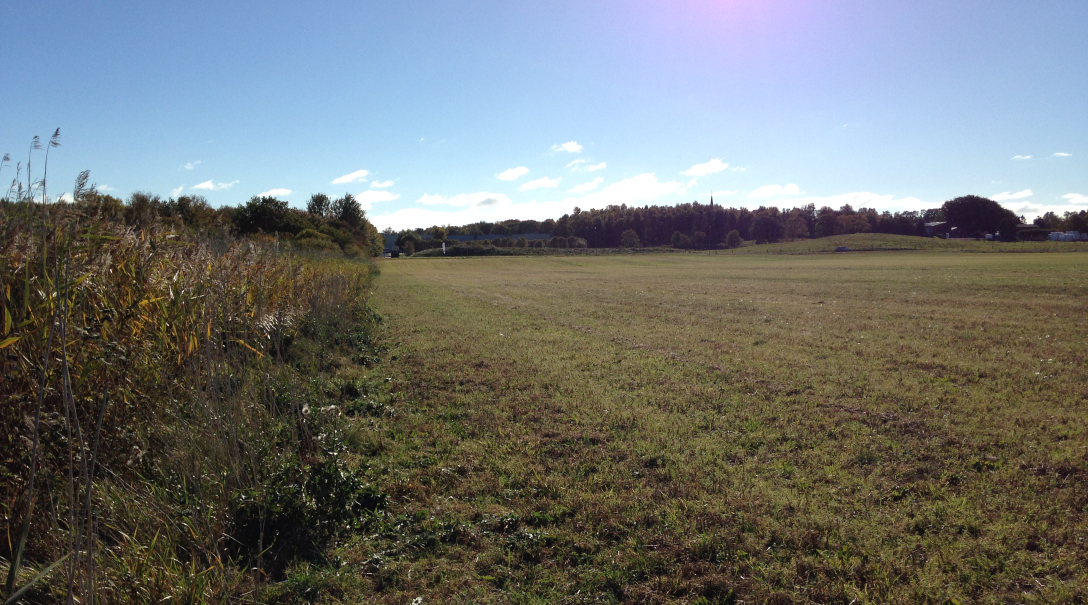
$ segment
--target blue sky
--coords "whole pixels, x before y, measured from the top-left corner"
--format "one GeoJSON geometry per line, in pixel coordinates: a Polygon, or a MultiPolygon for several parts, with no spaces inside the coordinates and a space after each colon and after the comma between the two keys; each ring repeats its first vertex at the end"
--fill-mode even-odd
{"type": "MultiPolygon", "coordinates": [[[[991,196],[1030,218],[1040,212],[1088,209],[1088,1],[870,0],[443,2],[64,2],[3,2],[0,50],[6,87],[0,106],[0,150],[24,162],[30,137],[61,128],[64,145],[50,157],[51,191],[63,191],[82,168],[108,193],[202,194],[214,205],[242,203],[252,195],[270,192],[301,208],[314,192],[358,194],[377,226],[401,228],[491,220],[557,217],[577,206],[671,204],[709,199],[728,206],[855,205],[895,210],[933,207],[963,193],[991,196]]],[[[15,174],[9,165],[0,174],[6,184],[15,174]]]]}

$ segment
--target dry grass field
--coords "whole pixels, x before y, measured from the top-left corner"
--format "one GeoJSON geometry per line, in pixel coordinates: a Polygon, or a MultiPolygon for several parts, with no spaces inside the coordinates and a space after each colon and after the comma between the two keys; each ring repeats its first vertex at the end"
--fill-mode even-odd
{"type": "Polygon", "coordinates": [[[795,256],[667,255],[405,259],[383,262],[372,306],[383,315],[391,360],[372,369],[369,378],[392,392],[357,422],[350,440],[369,479],[390,495],[390,514],[337,553],[352,575],[333,582],[370,602],[574,603],[579,602],[704,603],[1050,603],[1088,600],[1088,321],[1088,256],[1081,254],[986,254],[906,252],[795,256]]]}

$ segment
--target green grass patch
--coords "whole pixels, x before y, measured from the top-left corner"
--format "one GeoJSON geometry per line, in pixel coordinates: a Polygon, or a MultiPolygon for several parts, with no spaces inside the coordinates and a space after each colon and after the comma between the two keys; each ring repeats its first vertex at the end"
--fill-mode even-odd
{"type": "Polygon", "coordinates": [[[335,552],[352,573],[352,599],[370,602],[642,602],[647,603],[828,602],[1078,602],[1088,598],[1087,394],[1086,258],[1079,254],[947,254],[937,250],[925,253],[733,256],[708,254],[431,260],[384,262],[373,305],[385,318],[384,340],[397,360],[368,370],[374,380],[389,380],[396,415],[362,414],[355,421],[355,446],[372,454],[361,478],[389,494],[389,512],[378,527],[335,552]]]}

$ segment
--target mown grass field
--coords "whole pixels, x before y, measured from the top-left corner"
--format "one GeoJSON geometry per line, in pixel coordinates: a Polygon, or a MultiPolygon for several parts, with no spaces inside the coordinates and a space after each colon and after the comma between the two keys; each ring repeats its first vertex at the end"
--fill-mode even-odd
{"type": "Polygon", "coordinates": [[[372,305],[384,316],[390,361],[372,369],[372,379],[390,379],[389,411],[359,420],[350,439],[371,481],[390,494],[390,515],[339,552],[353,586],[369,602],[555,603],[559,602],[1070,603],[1088,600],[1088,373],[1088,256],[1081,254],[979,254],[914,252],[795,256],[669,255],[395,260],[383,262],[372,305]]]}

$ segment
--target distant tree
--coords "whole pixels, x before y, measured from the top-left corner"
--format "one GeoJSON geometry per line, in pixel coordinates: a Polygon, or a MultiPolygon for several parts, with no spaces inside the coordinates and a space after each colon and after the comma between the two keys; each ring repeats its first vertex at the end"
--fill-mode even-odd
{"type": "Polygon", "coordinates": [[[852,234],[857,233],[866,233],[871,231],[871,226],[867,218],[864,214],[856,213],[854,214],[844,214],[839,216],[838,221],[842,227],[842,233],[852,234]]]}
{"type": "Polygon", "coordinates": [[[436,226],[431,228],[430,232],[433,240],[440,241],[445,241],[447,238],[447,231],[442,227],[436,226]]]}
{"type": "Polygon", "coordinates": [[[349,193],[345,193],[344,196],[334,201],[331,206],[331,214],[337,219],[346,223],[352,227],[359,227],[363,222],[365,218],[365,214],[355,197],[349,193]]]}
{"type": "Polygon", "coordinates": [[[332,202],[328,195],[321,193],[317,193],[312,195],[307,204],[307,212],[316,216],[323,217],[329,215],[332,202]]]}
{"type": "Polygon", "coordinates": [[[398,238],[394,244],[402,249],[410,249],[414,251],[418,249],[422,239],[418,234],[412,231],[404,231],[398,238]]]}
{"type": "Polygon", "coordinates": [[[742,238],[738,230],[734,229],[727,234],[725,240],[725,246],[728,248],[733,249],[741,247],[743,243],[742,238]]]}
{"type": "Polygon", "coordinates": [[[786,220],[785,229],[785,236],[787,240],[803,239],[809,237],[809,232],[808,225],[797,209],[791,213],[790,218],[786,220]]]}
{"type": "Polygon", "coordinates": [[[957,228],[960,236],[980,236],[985,233],[997,232],[1003,219],[1018,220],[1017,216],[1011,211],[992,200],[978,196],[968,195],[949,200],[942,207],[947,221],[957,228]]]}
{"type": "Polygon", "coordinates": [[[692,244],[696,249],[701,249],[706,246],[707,237],[706,233],[702,231],[697,231],[693,235],[692,240],[692,244]]]}
{"type": "Polygon", "coordinates": [[[127,224],[142,227],[148,227],[155,223],[159,216],[163,203],[159,196],[150,194],[145,192],[135,192],[130,196],[128,204],[125,210],[125,220],[127,224]]]}
{"type": "Polygon", "coordinates": [[[674,248],[680,248],[683,242],[684,236],[679,230],[674,231],[670,239],[670,246],[674,248]]]}
{"type": "Polygon", "coordinates": [[[1061,223],[1063,229],[1070,231],[1088,232],[1088,211],[1083,210],[1078,212],[1066,212],[1061,223]]]}
{"type": "Polygon", "coordinates": [[[527,248],[528,246],[528,241],[525,237],[521,237],[516,240],[515,246],[519,248],[527,248]]]}
{"type": "Polygon", "coordinates": [[[268,196],[260,197],[254,196],[234,214],[234,224],[237,231],[242,234],[248,234],[260,231],[266,233],[273,233],[281,230],[281,226],[287,214],[288,208],[287,202],[268,196]]]}
{"type": "Polygon", "coordinates": [[[1016,241],[1019,221],[1010,217],[1005,217],[999,222],[998,229],[1002,240],[1007,241],[1016,241]]]}
{"type": "Polygon", "coordinates": [[[815,227],[816,237],[825,237],[835,235],[842,233],[842,226],[833,210],[828,209],[822,212],[817,219],[815,227]]]}
{"type": "Polygon", "coordinates": [[[641,242],[637,232],[633,229],[628,229],[621,233],[621,246],[625,248],[637,248],[641,247],[641,242]]]}
{"type": "Polygon", "coordinates": [[[752,224],[751,231],[751,235],[757,244],[778,242],[781,239],[784,232],[784,224],[776,217],[772,216],[768,213],[758,213],[752,224]]]}
{"type": "Polygon", "coordinates": [[[1041,228],[1048,229],[1060,229],[1062,226],[1062,219],[1055,213],[1051,211],[1044,214],[1034,219],[1033,224],[1041,228]]]}

